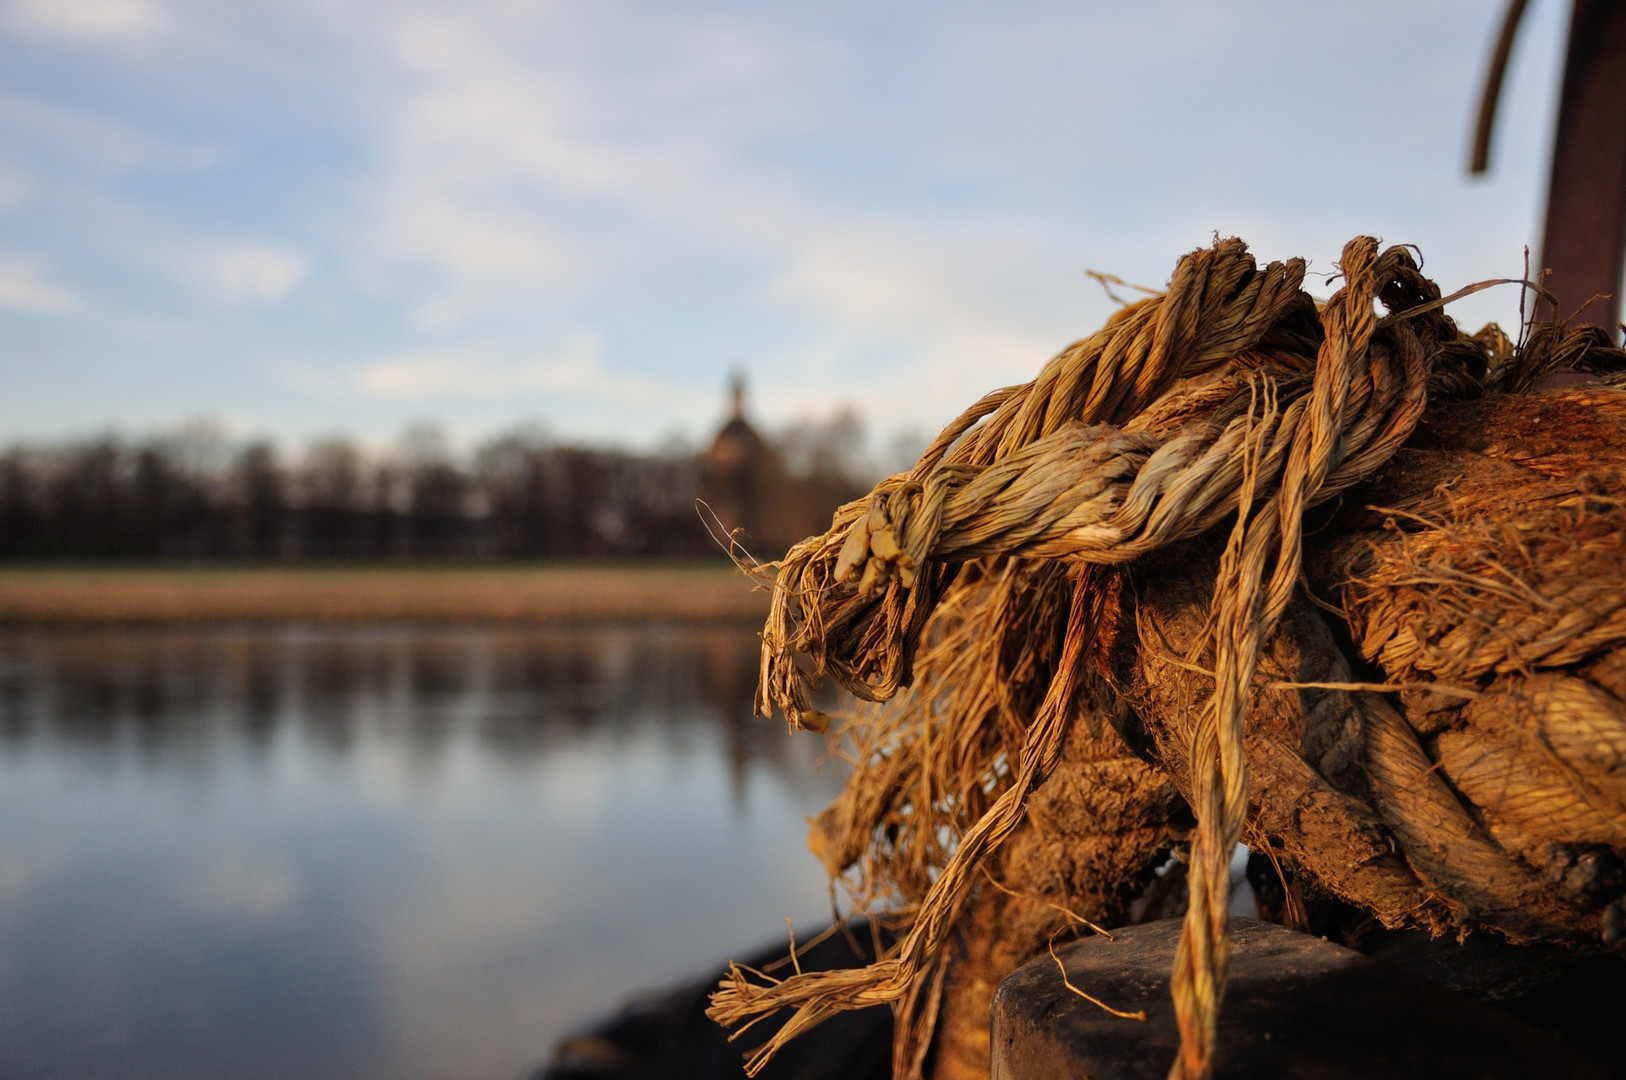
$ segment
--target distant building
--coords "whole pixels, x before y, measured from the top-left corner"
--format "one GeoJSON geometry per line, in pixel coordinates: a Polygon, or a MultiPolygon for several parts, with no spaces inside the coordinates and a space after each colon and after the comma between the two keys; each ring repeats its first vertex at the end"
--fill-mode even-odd
{"type": "Polygon", "coordinates": [[[735,373],[730,380],[731,414],[716,435],[710,448],[702,455],[698,493],[725,530],[744,529],[746,544],[767,540],[765,511],[772,497],[776,469],[771,450],[744,416],[745,382],[743,374],[735,373]]]}
{"type": "MultiPolygon", "coordinates": [[[[781,557],[792,544],[828,529],[834,508],[861,495],[868,486],[845,474],[838,465],[820,464],[820,455],[813,455],[813,466],[789,473],[779,452],[762,438],[745,417],[745,386],[743,376],[737,373],[730,380],[730,414],[701,458],[697,494],[715,515],[714,528],[720,523],[725,533],[740,530],[739,539],[751,554],[765,561],[781,557]]],[[[840,455],[824,455],[834,462],[840,455]]]]}

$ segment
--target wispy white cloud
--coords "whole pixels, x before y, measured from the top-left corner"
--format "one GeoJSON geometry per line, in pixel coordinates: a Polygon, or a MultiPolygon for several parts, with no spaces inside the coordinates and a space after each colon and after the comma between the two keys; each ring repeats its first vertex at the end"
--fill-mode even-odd
{"type": "MultiPolygon", "coordinates": [[[[573,100],[586,88],[552,63],[525,63],[523,42],[534,40],[534,20],[516,42],[503,38],[509,22],[486,7],[477,15],[450,8],[388,8],[367,10],[365,33],[404,80],[403,90],[387,103],[377,169],[362,200],[369,210],[358,255],[369,270],[386,278],[402,273],[415,276],[415,313],[421,326],[447,326],[474,314],[523,304],[542,293],[588,285],[593,265],[603,260],[558,200],[620,201],[617,193],[646,172],[671,173],[643,155],[628,152],[581,130],[582,115],[573,100]]],[[[535,20],[558,19],[539,11],[535,20]]]]}
{"type": "Polygon", "coordinates": [[[189,171],[215,168],[231,159],[230,149],[218,143],[196,143],[151,135],[129,124],[87,111],[39,99],[0,93],[0,132],[12,138],[22,135],[47,142],[98,168],[121,172],[144,168],[189,171]]]}
{"type": "MultiPolygon", "coordinates": [[[[417,270],[407,286],[420,325],[444,328],[485,313],[543,300],[565,302],[665,276],[655,290],[679,288],[696,273],[732,266],[755,284],[735,300],[756,317],[791,319],[802,329],[799,347],[754,362],[777,368],[764,399],[801,412],[866,392],[864,382],[895,374],[903,382],[944,388],[944,373],[977,370],[982,378],[1009,379],[1041,362],[1069,333],[1056,316],[1073,308],[1067,294],[1086,295],[1077,268],[1056,258],[1041,231],[1017,213],[995,211],[953,218],[829,202],[791,171],[768,163],[757,149],[763,141],[796,137],[795,124],[825,124],[815,87],[834,61],[820,42],[778,40],[760,26],[705,17],[658,27],[663,48],[645,64],[637,39],[614,45],[635,54],[612,68],[603,53],[613,35],[585,9],[528,13],[500,4],[468,9],[361,8],[403,90],[387,102],[362,259],[385,277],[417,270]]],[[[916,393],[908,398],[928,423],[953,406],[916,393]]],[[[419,382],[417,361],[374,372],[402,385],[419,382]]]]}
{"type": "Polygon", "coordinates": [[[423,328],[440,328],[460,323],[473,314],[500,310],[565,281],[574,255],[546,222],[474,199],[460,199],[408,185],[389,193],[384,211],[391,223],[378,231],[370,256],[384,265],[408,270],[427,269],[437,278],[436,286],[417,300],[413,321],[423,328]]]}
{"type": "Polygon", "coordinates": [[[647,407],[663,402],[686,402],[693,396],[689,387],[656,377],[629,376],[607,370],[602,360],[603,344],[593,332],[578,330],[550,346],[525,349],[497,341],[410,352],[376,359],[351,370],[349,385],[370,398],[408,402],[441,402],[461,400],[499,400],[537,394],[578,401],[611,402],[647,407]]]}
{"type": "Polygon", "coordinates": [[[32,36],[101,43],[146,42],[168,29],[171,21],[168,11],[155,0],[10,0],[0,11],[0,27],[32,36]]]}
{"type": "Polygon", "coordinates": [[[353,385],[370,396],[389,399],[425,401],[464,398],[491,398],[517,393],[580,388],[591,384],[599,372],[598,347],[585,337],[574,348],[550,357],[516,357],[500,346],[480,345],[414,352],[382,358],[364,365],[355,371],[353,385]]]}
{"type": "Polygon", "coordinates": [[[194,248],[181,253],[176,259],[178,271],[210,302],[228,306],[252,303],[272,303],[284,299],[307,279],[311,271],[311,259],[306,253],[286,245],[264,242],[245,241],[194,248]]]}
{"type": "Polygon", "coordinates": [[[0,252],[0,307],[28,313],[58,315],[71,313],[81,306],[80,298],[67,287],[51,281],[42,262],[26,256],[0,252]]]}
{"type": "Polygon", "coordinates": [[[23,173],[0,164],[0,213],[5,213],[23,204],[33,194],[34,186],[28,177],[23,173]]]}
{"type": "Polygon", "coordinates": [[[1070,292],[1094,305],[1078,267],[1057,256],[1032,229],[1017,222],[969,222],[951,228],[904,220],[843,223],[828,215],[823,222],[814,222],[784,250],[782,266],[766,288],[766,296],[776,303],[806,309],[841,335],[900,343],[927,355],[940,374],[973,366],[996,378],[1014,354],[1030,365],[1043,357],[1034,350],[1054,350],[1067,328],[1058,316],[1070,292]]]}

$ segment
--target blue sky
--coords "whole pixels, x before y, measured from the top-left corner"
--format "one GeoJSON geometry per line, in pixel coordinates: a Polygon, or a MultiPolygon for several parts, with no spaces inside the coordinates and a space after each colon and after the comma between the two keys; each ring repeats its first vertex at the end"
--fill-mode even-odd
{"type": "MultiPolygon", "coordinates": [[[[698,438],[718,422],[727,370],[748,370],[755,412],[770,424],[856,405],[877,433],[934,430],[987,389],[1028,378],[1056,349],[1096,328],[1113,308],[1086,268],[1160,286],[1179,255],[1219,234],[1243,236],[1263,259],[1303,254],[1323,273],[1357,232],[1418,245],[1444,288],[1517,273],[1538,229],[1567,4],[1537,0],[1514,53],[1489,180],[1463,174],[1472,111],[1501,4],[1466,2],[849,3],[238,0],[0,0],[0,443],[118,430],[136,435],[211,416],[237,435],[269,435],[291,446],[334,431],[386,442],[415,420],[439,421],[463,445],[519,423],[540,423],[558,436],[648,447],[675,433],[698,438]]],[[[1516,320],[1517,292],[1502,288],[1456,306],[1463,323],[1516,320]]]]}

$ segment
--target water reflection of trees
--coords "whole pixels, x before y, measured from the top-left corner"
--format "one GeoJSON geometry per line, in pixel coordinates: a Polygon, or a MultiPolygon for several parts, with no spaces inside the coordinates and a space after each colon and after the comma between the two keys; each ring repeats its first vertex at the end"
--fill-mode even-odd
{"type": "Polygon", "coordinates": [[[297,716],[303,730],[313,741],[327,750],[344,753],[355,744],[355,703],[368,687],[370,670],[365,650],[358,650],[356,642],[335,640],[320,648],[312,648],[310,642],[301,642],[293,647],[288,670],[288,680],[298,703],[297,716]]]}
{"type": "Polygon", "coordinates": [[[270,742],[286,699],[282,657],[274,650],[246,648],[237,645],[231,649],[235,662],[228,665],[229,676],[236,679],[234,688],[228,692],[240,702],[242,730],[246,738],[257,746],[263,747],[270,742]]]}
{"type": "Polygon", "coordinates": [[[717,752],[724,760],[736,799],[743,799],[753,769],[767,769],[796,787],[810,782],[805,775],[809,753],[787,737],[781,724],[750,715],[757,664],[756,634],[744,626],[618,626],[578,627],[290,627],[9,633],[0,635],[0,735],[13,747],[46,740],[91,753],[125,752],[156,759],[196,756],[212,745],[240,744],[261,759],[278,740],[291,738],[342,761],[366,745],[396,745],[419,770],[436,770],[454,745],[474,750],[509,769],[532,770],[553,751],[590,742],[610,748],[648,740],[673,760],[717,752]]]}

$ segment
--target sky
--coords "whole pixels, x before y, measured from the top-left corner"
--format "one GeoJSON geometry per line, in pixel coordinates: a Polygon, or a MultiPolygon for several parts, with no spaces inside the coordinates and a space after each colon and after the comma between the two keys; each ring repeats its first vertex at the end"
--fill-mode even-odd
{"type": "MultiPolygon", "coordinates": [[[[706,436],[722,418],[728,372],[747,373],[752,415],[769,426],[855,406],[876,435],[934,432],[988,389],[1029,379],[1052,353],[1097,328],[1116,307],[1086,270],[1160,287],[1181,254],[1224,234],[1243,237],[1262,260],[1302,255],[1324,276],[1352,235],[1417,245],[1442,288],[1522,273],[1525,245],[1536,247],[1568,4],[1538,0],[1526,16],[1505,85],[1490,177],[1465,175],[1473,113],[1502,5],[1478,0],[935,3],[431,0],[0,0],[0,444],[119,432],[135,437],[210,417],[238,437],[269,437],[292,446],[338,432],[381,444],[417,421],[439,423],[459,446],[526,424],[559,437],[638,448],[706,436]]],[[[1502,287],[1454,306],[1462,323],[1517,322],[1518,292],[1502,287]]]]}

